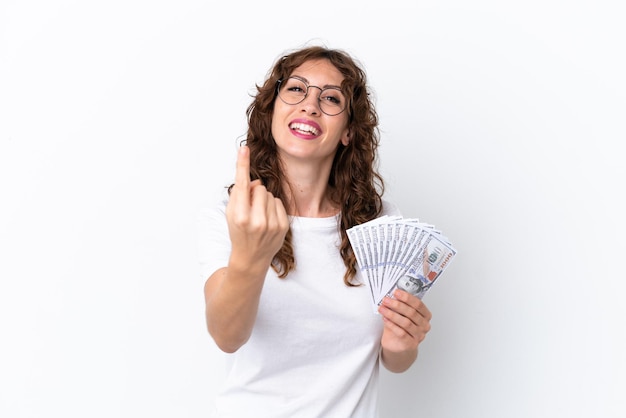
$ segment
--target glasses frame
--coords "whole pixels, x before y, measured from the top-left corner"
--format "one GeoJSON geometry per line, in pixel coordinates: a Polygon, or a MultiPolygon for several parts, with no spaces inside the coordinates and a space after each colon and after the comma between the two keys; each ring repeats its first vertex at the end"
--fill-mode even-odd
{"type": "Polygon", "coordinates": [[[317,98],[319,108],[321,112],[329,116],[336,116],[344,112],[348,107],[348,101],[346,97],[344,108],[337,113],[331,114],[325,111],[322,106],[322,102],[321,98],[324,91],[329,90],[336,90],[340,92],[345,96],[344,92],[340,88],[336,87],[330,87],[322,88],[318,86],[311,85],[306,81],[302,78],[297,76],[291,76],[285,79],[281,79],[277,80],[277,86],[276,93],[278,98],[285,104],[294,106],[299,104],[303,102],[308,96],[310,87],[316,88],[320,90],[320,94],[317,98]],[[306,87],[306,91],[304,95],[301,100],[295,103],[288,103],[281,97],[280,92],[282,82],[292,78],[301,81],[306,87]]]}

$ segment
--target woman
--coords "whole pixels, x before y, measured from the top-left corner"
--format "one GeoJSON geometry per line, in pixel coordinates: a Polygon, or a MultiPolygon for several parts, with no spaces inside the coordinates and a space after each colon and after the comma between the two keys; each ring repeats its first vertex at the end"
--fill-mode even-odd
{"type": "Polygon", "coordinates": [[[315,46],[298,50],[279,58],[247,110],[249,127],[246,144],[239,149],[234,183],[229,189],[229,196],[217,208],[201,217],[201,259],[205,281],[206,319],[209,332],[220,349],[233,355],[232,367],[215,403],[218,417],[376,417],[379,360],[391,372],[405,372],[415,360],[419,345],[430,328],[431,313],[418,298],[400,290],[381,304],[378,315],[372,314],[367,290],[356,274],[356,263],[345,230],[384,214],[398,215],[397,209],[382,199],[383,182],[375,167],[378,143],[378,118],[367,92],[366,74],[346,52],[315,46]]]}

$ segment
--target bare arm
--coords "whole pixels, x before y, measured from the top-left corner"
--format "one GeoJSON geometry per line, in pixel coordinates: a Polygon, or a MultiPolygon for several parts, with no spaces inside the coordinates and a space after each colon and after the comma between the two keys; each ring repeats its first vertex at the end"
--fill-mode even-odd
{"type": "Polygon", "coordinates": [[[248,147],[242,146],[238,154],[235,181],[226,210],[226,214],[232,248],[228,266],[218,270],[209,277],[205,285],[206,318],[208,330],[220,349],[226,352],[233,352],[239,349],[248,339],[255,323],[259,300],[265,277],[274,256],[281,247],[289,225],[287,216],[282,202],[276,198],[257,180],[250,182],[249,177],[250,156],[248,147]]]}

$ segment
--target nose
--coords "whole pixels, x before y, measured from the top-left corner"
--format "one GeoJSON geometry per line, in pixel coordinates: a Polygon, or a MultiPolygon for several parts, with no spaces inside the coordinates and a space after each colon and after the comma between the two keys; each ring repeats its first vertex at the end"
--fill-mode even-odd
{"type": "Polygon", "coordinates": [[[319,87],[315,86],[308,86],[306,95],[305,99],[301,102],[302,110],[309,114],[316,115],[320,114],[321,112],[319,98],[319,96],[323,90],[319,87]],[[310,91],[312,87],[319,90],[319,93],[310,91]]]}

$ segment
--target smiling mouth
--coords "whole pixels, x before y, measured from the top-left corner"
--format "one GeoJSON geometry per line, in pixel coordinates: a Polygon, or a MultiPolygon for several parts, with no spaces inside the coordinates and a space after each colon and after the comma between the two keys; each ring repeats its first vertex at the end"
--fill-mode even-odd
{"type": "Polygon", "coordinates": [[[315,128],[307,124],[299,123],[293,123],[289,126],[291,130],[299,132],[305,134],[315,135],[316,136],[320,134],[320,132],[315,128]]]}

